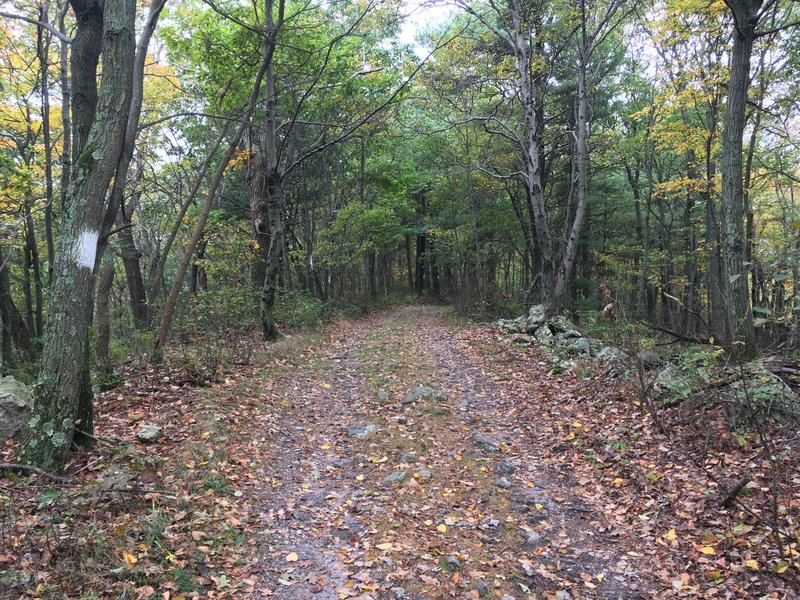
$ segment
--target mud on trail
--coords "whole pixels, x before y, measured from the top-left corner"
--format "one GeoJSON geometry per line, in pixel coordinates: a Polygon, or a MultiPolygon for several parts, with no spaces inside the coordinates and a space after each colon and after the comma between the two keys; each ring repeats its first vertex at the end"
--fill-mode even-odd
{"type": "Polygon", "coordinates": [[[523,398],[500,387],[512,377],[508,364],[485,357],[492,348],[476,347],[476,341],[448,323],[445,311],[429,307],[407,307],[340,327],[290,369],[271,374],[257,394],[281,410],[253,412],[250,425],[255,444],[259,444],[258,472],[245,487],[251,509],[259,511],[248,562],[252,596],[295,600],[314,599],[575,598],[664,598],[635,539],[620,535],[581,491],[582,485],[567,472],[542,458],[559,451],[559,440],[543,434],[542,421],[549,415],[535,409],[538,396],[560,386],[552,377],[542,388],[519,391],[523,398]],[[432,388],[414,403],[406,395],[420,384],[432,388]]]}

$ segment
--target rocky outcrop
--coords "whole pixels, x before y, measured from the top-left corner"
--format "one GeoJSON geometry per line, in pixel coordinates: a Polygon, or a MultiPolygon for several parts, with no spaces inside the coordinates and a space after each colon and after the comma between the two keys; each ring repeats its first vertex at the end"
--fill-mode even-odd
{"type": "Polygon", "coordinates": [[[0,378],[0,441],[18,436],[22,429],[31,417],[34,399],[29,387],[10,376],[0,378]]]}

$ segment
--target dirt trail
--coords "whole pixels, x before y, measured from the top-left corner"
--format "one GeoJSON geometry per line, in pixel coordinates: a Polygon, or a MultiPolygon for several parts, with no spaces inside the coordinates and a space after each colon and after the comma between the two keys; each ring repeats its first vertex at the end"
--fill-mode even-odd
{"type": "Polygon", "coordinates": [[[326,341],[325,349],[269,383],[269,394],[282,399],[284,409],[266,422],[253,423],[254,433],[276,450],[261,467],[262,505],[259,564],[250,566],[262,573],[261,597],[298,600],[353,598],[371,599],[508,598],[653,598],[648,582],[639,580],[635,549],[602,533],[602,519],[580,501],[568,474],[553,471],[539,461],[543,448],[535,433],[536,414],[521,418],[511,400],[501,400],[494,383],[506,375],[495,366],[475,364],[440,309],[409,306],[357,324],[326,341]],[[401,404],[408,390],[423,383],[445,397],[401,404]]]}

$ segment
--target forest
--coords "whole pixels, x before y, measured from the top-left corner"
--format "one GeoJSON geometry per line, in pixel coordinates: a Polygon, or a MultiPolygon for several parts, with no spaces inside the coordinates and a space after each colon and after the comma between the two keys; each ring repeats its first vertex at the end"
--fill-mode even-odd
{"type": "Polygon", "coordinates": [[[795,598],[800,592],[800,397],[800,295],[794,285],[800,272],[800,7],[796,0],[360,0],[0,0],[0,598],[359,598],[363,600],[465,598],[795,598]]]}

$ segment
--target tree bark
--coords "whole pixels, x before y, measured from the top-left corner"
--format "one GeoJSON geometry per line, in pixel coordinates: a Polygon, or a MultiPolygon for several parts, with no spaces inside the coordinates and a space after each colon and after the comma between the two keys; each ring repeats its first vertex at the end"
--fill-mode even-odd
{"type": "Polygon", "coordinates": [[[757,354],[757,345],[750,304],[748,272],[744,265],[746,247],[744,227],[743,148],[743,137],[746,119],[746,107],[750,78],[751,57],[762,0],[729,0],[727,3],[733,13],[734,27],[727,100],[723,126],[723,137],[721,167],[722,173],[722,191],[721,208],[723,227],[721,254],[723,269],[723,284],[728,305],[727,316],[728,322],[726,343],[730,344],[735,354],[747,360],[757,354]]]}
{"type": "MultiPolygon", "coordinates": [[[[80,22],[91,22],[93,31],[84,33],[94,39],[98,28],[102,30],[103,72],[96,114],[83,147],[74,161],[74,174],[67,196],[68,209],[54,266],[50,318],[43,351],[41,375],[36,391],[32,418],[24,430],[20,453],[20,461],[53,472],[61,470],[68,461],[72,443],[81,439],[76,430],[91,434],[93,425],[91,388],[89,384],[89,331],[92,319],[93,276],[105,197],[119,158],[128,117],[134,50],[135,4],[132,0],[105,0],[102,22],[98,22],[100,7],[92,2],[85,15],[86,6],[77,1],[74,6],[80,22]]],[[[73,75],[79,79],[87,78],[85,70],[97,64],[88,57],[88,64],[78,63],[73,55],[73,75]]],[[[73,117],[84,127],[89,117],[82,111],[73,117]]]]}

